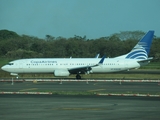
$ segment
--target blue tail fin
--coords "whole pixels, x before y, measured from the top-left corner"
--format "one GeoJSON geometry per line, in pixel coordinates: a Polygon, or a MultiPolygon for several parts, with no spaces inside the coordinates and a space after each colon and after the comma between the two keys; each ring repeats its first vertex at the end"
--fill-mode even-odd
{"type": "Polygon", "coordinates": [[[148,54],[149,54],[152,41],[154,35],[154,31],[148,31],[148,32],[137,44],[131,51],[131,52],[128,53],[125,58],[134,59],[148,59],[148,54]]]}

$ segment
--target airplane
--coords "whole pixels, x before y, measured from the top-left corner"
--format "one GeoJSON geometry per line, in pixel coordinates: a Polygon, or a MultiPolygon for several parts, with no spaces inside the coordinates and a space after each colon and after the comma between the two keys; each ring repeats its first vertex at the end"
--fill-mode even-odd
{"type": "Polygon", "coordinates": [[[134,47],[129,53],[113,58],[105,58],[105,55],[101,58],[71,58],[73,59],[67,58],[37,58],[23,59],[15,60],[10,62],[6,65],[2,66],[2,68],[1,69],[5,71],[10,72],[11,75],[17,75],[17,77],[19,73],[51,73],[55,75],[53,76],[60,77],[65,77],[70,75],[71,74],[76,74],[76,79],[81,79],[81,75],[79,74],[102,73],[116,72],[123,71],[127,71],[131,69],[136,69],[140,67],[148,64],[152,58],[153,57],[149,58],[148,56],[150,51],[152,40],[154,35],[154,31],[150,29],[144,36],[134,47]]]}

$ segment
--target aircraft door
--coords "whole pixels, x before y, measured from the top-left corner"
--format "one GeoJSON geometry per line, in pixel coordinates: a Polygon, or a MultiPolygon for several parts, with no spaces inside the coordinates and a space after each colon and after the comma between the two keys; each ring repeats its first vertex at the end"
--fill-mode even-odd
{"type": "Polygon", "coordinates": [[[23,67],[23,63],[19,63],[19,68],[22,69],[23,67]]]}
{"type": "Polygon", "coordinates": [[[128,62],[126,60],[124,63],[124,68],[127,69],[128,69],[128,62]]]}

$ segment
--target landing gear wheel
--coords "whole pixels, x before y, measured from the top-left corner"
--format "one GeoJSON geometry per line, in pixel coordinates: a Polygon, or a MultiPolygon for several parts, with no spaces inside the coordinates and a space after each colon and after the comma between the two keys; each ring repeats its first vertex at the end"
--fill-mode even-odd
{"type": "Polygon", "coordinates": [[[76,79],[81,79],[81,77],[78,73],[76,76],[76,79]]]}

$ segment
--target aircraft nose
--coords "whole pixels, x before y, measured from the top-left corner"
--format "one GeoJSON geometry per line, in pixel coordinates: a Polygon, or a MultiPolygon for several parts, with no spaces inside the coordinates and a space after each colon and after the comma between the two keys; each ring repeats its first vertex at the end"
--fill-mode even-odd
{"type": "Polygon", "coordinates": [[[1,69],[5,71],[6,71],[6,65],[4,66],[2,66],[1,69]]]}

